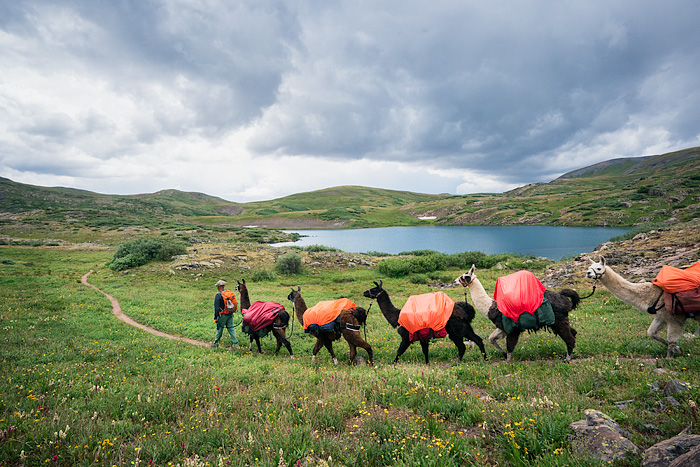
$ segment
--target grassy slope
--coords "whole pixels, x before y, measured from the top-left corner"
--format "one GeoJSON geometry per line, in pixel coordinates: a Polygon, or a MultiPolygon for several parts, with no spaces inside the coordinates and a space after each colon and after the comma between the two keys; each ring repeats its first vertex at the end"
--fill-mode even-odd
{"type": "Polygon", "coordinates": [[[228,228],[245,225],[268,225],[280,228],[302,228],[306,225],[332,227],[372,227],[398,225],[506,225],[517,224],[626,226],[665,223],[670,217],[683,221],[697,217],[700,197],[700,148],[692,148],[664,155],[603,163],[576,171],[551,182],[528,185],[502,194],[452,195],[434,195],[352,186],[345,186],[292,195],[274,200],[249,203],[233,203],[203,194],[166,190],[154,194],[130,196],[102,195],[73,189],[32,187],[0,178],[0,199],[4,214],[0,215],[0,223],[7,225],[23,224],[38,227],[45,225],[58,229],[67,222],[74,228],[118,228],[136,225],[170,231],[214,227],[228,228]],[[435,216],[435,221],[417,218],[435,216]]]}
{"type": "MultiPolygon", "coordinates": [[[[247,252],[247,263],[225,261],[221,268],[171,274],[171,263],[154,263],[121,275],[104,268],[112,249],[0,246],[0,325],[5,329],[0,344],[0,431],[0,458],[14,465],[173,465],[198,459],[211,465],[277,465],[281,451],[286,466],[305,456],[333,457],[333,465],[467,465],[578,466],[599,465],[572,452],[567,426],[589,408],[600,409],[618,421],[638,446],[644,448],[684,430],[694,417],[688,401],[700,398],[700,341],[683,340],[686,357],[665,361],[663,346],[645,336],[650,317],[634,311],[601,289],[572,314],[572,324],[579,332],[573,365],[563,363],[564,344],[550,333],[523,334],[511,364],[506,364],[490,344],[485,344],[490,361],[484,362],[475,348],[469,348],[462,363],[455,361],[455,347],[445,338],[430,345],[431,366],[424,366],[419,346],[412,345],[396,366],[390,364],[400,340],[373,304],[365,335],[375,351],[376,366],[333,366],[323,349],[316,364],[309,361],[314,339],[302,333],[297,321],[290,330],[296,358],[273,357],[274,340],[263,339],[264,355],[192,346],[149,335],[113,318],[107,299],[79,283],[79,276],[94,268],[90,281],[118,299],[129,316],[161,330],[204,341],[213,338],[211,300],[216,279],[247,278],[252,300],[278,301],[291,309],[286,297],[290,286],[300,285],[308,304],[346,296],[367,309],[369,303],[361,293],[380,277],[374,267],[309,269],[303,274],[258,283],[249,278],[256,269],[269,268],[276,255],[262,246],[247,252]],[[661,410],[660,396],[648,392],[652,382],[678,379],[692,383],[691,392],[675,396],[682,405],[661,410]],[[628,410],[619,409],[614,402],[633,399],[628,410]],[[657,366],[668,373],[655,374],[657,366]]],[[[402,279],[382,278],[396,306],[401,306],[409,296],[434,290],[402,279]]],[[[480,270],[480,279],[490,293],[502,270],[480,270]]],[[[494,327],[479,314],[473,324],[478,335],[486,337],[494,327]]],[[[213,243],[206,248],[224,255],[241,255],[240,249],[213,243]]],[[[341,363],[347,359],[348,347],[342,340],[334,345],[341,363]]],[[[590,286],[579,272],[574,288],[585,294],[590,286]]],[[[454,300],[463,300],[461,288],[446,290],[454,300]]],[[[463,270],[444,271],[446,277],[456,277],[463,270]]]]}

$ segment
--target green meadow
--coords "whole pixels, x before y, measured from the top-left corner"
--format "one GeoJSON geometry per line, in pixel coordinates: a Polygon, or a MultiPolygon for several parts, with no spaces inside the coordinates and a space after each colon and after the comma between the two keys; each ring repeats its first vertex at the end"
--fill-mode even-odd
{"type": "MultiPolygon", "coordinates": [[[[663,346],[645,336],[651,318],[632,310],[602,288],[570,315],[578,334],[573,364],[566,364],[564,342],[547,332],[524,334],[509,365],[487,341],[487,361],[471,346],[460,363],[454,346],[448,339],[434,340],[430,347],[431,364],[425,366],[419,344],[412,345],[396,365],[390,364],[401,340],[373,303],[363,332],[375,351],[375,365],[348,366],[348,346],[342,339],[334,345],[340,363],[335,366],[324,348],[313,364],[310,355],[315,339],[305,334],[296,319],[288,331],[295,356],[292,360],[284,349],[274,358],[275,338],[263,338],[263,355],[248,352],[247,336],[236,328],[243,347],[230,350],[226,332],[218,349],[188,344],[150,334],[116,319],[106,296],[80,283],[81,276],[92,269],[89,282],[118,299],[125,314],[141,323],[174,335],[209,342],[214,338],[213,310],[214,282],[222,277],[233,287],[237,279],[246,279],[252,300],[278,301],[292,312],[286,297],[291,287],[299,286],[308,305],[345,296],[366,309],[371,303],[361,294],[381,278],[395,305],[400,307],[409,295],[433,291],[429,286],[381,276],[376,267],[310,269],[292,276],[266,274],[263,281],[252,280],[255,270],[229,266],[192,272],[172,271],[169,263],[152,263],[122,273],[105,267],[115,250],[106,248],[0,246],[0,356],[0,461],[3,465],[50,466],[100,465],[213,466],[229,465],[434,466],[587,466],[600,464],[571,452],[568,424],[583,418],[583,409],[595,408],[608,414],[630,433],[630,439],[642,449],[675,435],[696,421],[688,403],[699,399],[700,342],[683,339],[684,357],[666,361],[663,346]],[[692,391],[678,396],[680,406],[661,409],[660,396],[650,393],[652,382],[679,379],[691,383],[692,391]],[[633,399],[625,411],[613,403],[633,399]]],[[[495,328],[478,312],[472,325],[484,340],[495,328]]],[[[491,294],[497,277],[505,271],[479,270],[482,282],[491,294]]],[[[465,300],[462,287],[445,290],[455,301],[465,300]]],[[[590,292],[590,284],[583,279],[577,287],[582,296],[590,292]]],[[[455,269],[441,272],[445,278],[454,278],[465,270],[455,269]]],[[[619,465],[639,465],[639,458],[619,465]]]]}

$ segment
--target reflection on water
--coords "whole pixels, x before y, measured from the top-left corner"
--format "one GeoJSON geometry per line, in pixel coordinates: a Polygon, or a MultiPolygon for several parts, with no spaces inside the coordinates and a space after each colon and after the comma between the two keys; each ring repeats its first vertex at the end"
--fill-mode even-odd
{"type": "Polygon", "coordinates": [[[582,253],[593,251],[595,247],[613,237],[628,232],[628,228],[585,227],[529,226],[426,226],[422,227],[395,227],[364,229],[292,230],[304,236],[298,241],[279,243],[273,246],[295,246],[323,245],[339,249],[346,252],[378,252],[396,254],[407,251],[428,249],[446,253],[457,253],[467,251],[480,251],[488,254],[513,253],[545,257],[556,260],[582,253]]]}

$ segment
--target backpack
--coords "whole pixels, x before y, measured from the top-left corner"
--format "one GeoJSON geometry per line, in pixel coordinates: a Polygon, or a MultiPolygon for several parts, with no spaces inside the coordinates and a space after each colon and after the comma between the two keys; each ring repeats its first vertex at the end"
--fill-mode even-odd
{"type": "Polygon", "coordinates": [[[221,312],[223,314],[230,314],[234,313],[237,309],[237,301],[234,292],[230,290],[225,290],[220,293],[224,301],[225,307],[221,312]]]}

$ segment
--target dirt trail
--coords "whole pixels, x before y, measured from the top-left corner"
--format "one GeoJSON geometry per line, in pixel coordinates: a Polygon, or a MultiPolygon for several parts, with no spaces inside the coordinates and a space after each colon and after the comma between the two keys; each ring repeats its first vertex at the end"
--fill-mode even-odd
{"type": "Polygon", "coordinates": [[[81,277],[81,283],[94,289],[106,296],[111,301],[113,314],[118,318],[128,324],[144,330],[152,334],[163,337],[195,345],[204,346],[209,346],[208,343],[187,338],[176,336],[162,332],[139,323],[124,314],[118,301],[113,297],[88,282],[87,277],[94,271],[92,269],[81,277]]]}

